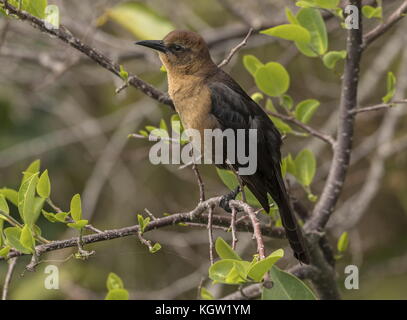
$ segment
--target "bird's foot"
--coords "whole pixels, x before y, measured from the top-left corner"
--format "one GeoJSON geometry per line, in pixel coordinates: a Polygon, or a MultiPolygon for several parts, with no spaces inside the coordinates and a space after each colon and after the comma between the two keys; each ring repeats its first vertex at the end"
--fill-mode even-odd
{"type": "Polygon", "coordinates": [[[236,189],[223,196],[222,196],[219,206],[227,212],[231,214],[232,210],[229,205],[229,201],[232,200],[234,200],[240,192],[240,187],[239,185],[236,189]]]}

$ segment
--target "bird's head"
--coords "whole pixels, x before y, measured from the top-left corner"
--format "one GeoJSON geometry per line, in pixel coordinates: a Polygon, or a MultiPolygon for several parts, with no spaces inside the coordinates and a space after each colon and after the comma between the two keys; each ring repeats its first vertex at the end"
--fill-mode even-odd
{"type": "Polygon", "coordinates": [[[144,46],[158,51],[160,58],[167,70],[169,72],[185,74],[194,74],[206,66],[212,66],[213,64],[209,52],[209,50],[203,38],[197,33],[189,31],[175,30],[166,35],[163,40],[148,40],[136,42],[135,44],[144,46]]]}

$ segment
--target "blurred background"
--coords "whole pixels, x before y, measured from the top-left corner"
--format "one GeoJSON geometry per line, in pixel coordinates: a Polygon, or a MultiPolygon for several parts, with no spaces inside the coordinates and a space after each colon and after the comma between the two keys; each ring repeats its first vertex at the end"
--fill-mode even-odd
{"type": "MultiPolygon", "coordinates": [[[[152,143],[142,139],[128,139],[128,135],[150,125],[158,126],[161,117],[168,121],[173,112],[168,106],[161,105],[132,87],[115,94],[122,81],[60,41],[38,31],[26,23],[0,16],[0,187],[18,188],[22,172],[34,159],[41,159],[43,169],[48,169],[52,184],[52,200],[67,211],[72,194],[81,193],[84,207],[84,217],[101,230],[117,228],[137,224],[137,214],[144,213],[145,207],[158,218],[164,214],[188,211],[194,208],[200,198],[195,176],[190,167],[181,170],[177,165],[151,165],[147,154],[152,143]]],[[[388,110],[360,114],[357,121],[351,167],[343,194],[329,225],[328,235],[334,248],[338,237],[344,230],[350,233],[350,248],[337,264],[338,282],[344,299],[407,299],[407,135],[406,106],[401,105],[388,110]],[[343,285],[344,267],[349,264],[358,265],[360,272],[360,290],[346,290],[343,285]]],[[[60,8],[61,21],[74,35],[123,65],[125,69],[162,90],[166,91],[166,74],[160,70],[161,64],[156,54],[132,43],[139,39],[160,39],[172,29],[189,29],[201,33],[208,42],[214,61],[219,62],[245,37],[250,25],[261,28],[285,21],[284,5],[296,10],[295,1],[247,0],[238,1],[216,0],[195,1],[181,0],[152,0],[127,2],[111,0],[48,0],[60,8]]],[[[160,242],[163,249],[151,255],[135,236],[93,244],[85,248],[97,251],[88,261],[71,259],[64,261],[75,249],[68,249],[52,252],[41,258],[51,261],[40,264],[35,273],[27,272],[21,277],[30,257],[20,257],[10,290],[10,299],[102,299],[106,293],[105,281],[109,272],[115,272],[123,279],[132,299],[195,299],[200,281],[218,298],[235,288],[213,284],[207,279],[208,259],[208,236],[205,228],[174,226],[147,233],[146,238],[160,242]],[[44,269],[50,262],[60,267],[60,290],[44,290],[44,269]]],[[[303,57],[291,42],[257,34],[250,37],[248,44],[224,67],[250,95],[258,91],[252,77],[243,67],[242,58],[245,54],[254,54],[263,62],[278,61],[286,67],[291,77],[290,94],[296,102],[309,98],[319,99],[321,106],[310,124],[326,133],[335,133],[340,89],[340,76],[324,67],[321,60],[303,57]]],[[[402,21],[373,44],[364,54],[359,91],[360,106],[378,105],[386,91],[386,73],[392,70],[398,79],[397,99],[404,99],[407,95],[406,21],[402,21]]],[[[282,154],[294,153],[306,147],[317,153],[317,176],[312,186],[313,193],[318,195],[323,187],[332,155],[329,147],[315,138],[287,135],[282,154]]],[[[228,192],[211,166],[200,166],[208,198],[228,192]]],[[[345,46],[345,33],[336,18],[326,20],[329,33],[329,50],[343,50],[345,46]]],[[[38,223],[47,239],[63,239],[76,235],[61,224],[52,224],[41,217],[38,223]]],[[[250,234],[239,233],[238,252],[248,259],[257,251],[250,234]]],[[[311,210],[313,205],[301,187],[292,182],[290,191],[311,210]]],[[[288,250],[286,241],[267,239],[267,252],[282,247],[288,250]]],[[[385,17],[403,1],[387,0],[383,3],[385,17]]],[[[278,264],[283,268],[295,265],[289,254],[278,264]]],[[[373,28],[379,21],[365,18],[365,31],[373,28]]],[[[0,285],[4,281],[6,263],[0,262],[0,285]]],[[[229,240],[230,234],[215,229],[214,234],[229,240]]]]}

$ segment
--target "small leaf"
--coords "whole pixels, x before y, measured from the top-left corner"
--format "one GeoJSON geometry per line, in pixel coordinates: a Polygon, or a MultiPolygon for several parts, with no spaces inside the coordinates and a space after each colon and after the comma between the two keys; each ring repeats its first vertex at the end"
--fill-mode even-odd
{"type": "Polygon", "coordinates": [[[66,217],[67,217],[69,213],[63,212],[59,212],[55,214],[55,217],[57,221],[65,223],[66,221],[66,217]]]}
{"type": "Polygon", "coordinates": [[[17,227],[10,227],[3,230],[4,234],[6,238],[6,243],[13,248],[23,253],[28,254],[33,253],[29,250],[24,246],[21,244],[20,239],[21,233],[21,229],[17,227]]]}
{"type": "Polygon", "coordinates": [[[108,290],[107,296],[106,294],[105,300],[129,300],[129,294],[127,290],[123,289],[114,289],[109,291],[108,290]]]}
{"type": "Polygon", "coordinates": [[[58,6],[54,5],[48,5],[45,9],[45,19],[44,19],[47,26],[47,23],[50,27],[51,26],[56,29],[59,29],[60,21],[60,17],[59,10],[58,6]]]}
{"type": "Polygon", "coordinates": [[[45,199],[49,198],[51,191],[51,186],[47,170],[45,170],[41,175],[38,182],[37,187],[37,192],[39,196],[45,199]]]}
{"type": "Polygon", "coordinates": [[[297,173],[295,162],[293,159],[291,154],[287,154],[289,155],[286,158],[287,168],[287,172],[291,174],[291,175],[295,177],[297,173]]]}
{"type": "Polygon", "coordinates": [[[216,240],[215,245],[215,249],[220,258],[225,259],[229,259],[242,260],[238,254],[231,248],[229,244],[228,244],[220,237],[219,236],[216,240]]]}
{"type": "Polygon", "coordinates": [[[7,246],[5,247],[0,249],[0,257],[6,258],[11,248],[12,247],[7,246]]]}
{"type": "Polygon", "coordinates": [[[151,249],[150,250],[151,253],[156,253],[158,251],[162,248],[160,244],[159,243],[155,243],[151,249]]]}
{"type": "Polygon", "coordinates": [[[284,256],[284,252],[283,249],[278,249],[272,253],[267,257],[264,259],[257,262],[252,265],[248,272],[248,276],[257,282],[260,282],[264,276],[272,267],[276,262],[284,256]]]}
{"type": "Polygon", "coordinates": [[[280,64],[276,62],[269,62],[264,66],[260,67],[255,74],[255,81],[258,88],[268,95],[271,96],[280,96],[284,94],[288,90],[290,83],[290,77],[288,73],[284,67],[280,64]]]}
{"type": "Polygon", "coordinates": [[[223,259],[216,262],[209,268],[209,277],[215,282],[231,284],[240,284],[246,282],[246,278],[247,268],[249,267],[250,263],[246,261],[242,261],[230,259],[223,259]]]}
{"type": "Polygon", "coordinates": [[[36,186],[38,182],[38,173],[35,173],[25,180],[22,184],[19,191],[18,196],[18,209],[21,217],[24,222],[30,226],[34,225],[38,215],[36,214],[35,197],[36,186]]]}
{"type": "Polygon", "coordinates": [[[311,37],[309,31],[303,27],[299,25],[295,24],[284,24],[278,26],[261,31],[259,32],[267,35],[276,37],[288,40],[306,43],[310,43],[311,37]]]}
{"type": "Polygon", "coordinates": [[[49,221],[53,223],[57,222],[58,221],[55,216],[55,214],[47,212],[44,210],[42,210],[42,213],[45,218],[49,221]]]}
{"type": "Polygon", "coordinates": [[[317,57],[318,55],[322,55],[327,51],[328,45],[328,38],[325,23],[323,19],[319,10],[312,8],[303,8],[297,13],[296,17],[301,26],[308,30],[311,36],[311,39],[309,43],[300,42],[296,42],[297,48],[305,55],[309,57],[317,57]]]}
{"type": "Polygon", "coordinates": [[[349,239],[348,232],[343,232],[339,238],[338,240],[337,247],[337,248],[340,253],[344,253],[347,249],[349,244],[349,239]]]}
{"type": "Polygon", "coordinates": [[[308,99],[299,103],[296,107],[295,113],[295,117],[300,121],[304,123],[308,123],[320,104],[321,103],[317,100],[313,99],[308,99]]]}
{"type": "Polygon", "coordinates": [[[40,169],[40,160],[36,160],[32,162],[24,172],[23,175],[22,184],[29,178],[34,174],[39,173],[40,169]]]}
{"type": "Polygon", "coordinates": [[[395,87],[397,80],[396,82],[396,78],[392,72],[388,72],[387,77],[386,85],[387,89],[387,93],[386,94],[382,99],[383,103],[389,103],[392,99],[394,96],[396,91],[396,87],[395,87]]]}
{"type": "Polygon", "coordinates": [[[235,190],[239,184],[239,183],[235,174],[229,170],[221,169],[216,168],[217,173],[218,175],[221,179],[224,184],[231,190],[235,190]]]}
{"type": "Polygon", "coordinates": [[[308,149],[303,149],[297,156],[295,160],[296,172],[296,177],[303,186],[308,187],[311,183],[314,177],[316,170],[316,162],[314,154],[308,149]]]}
{"type": "Polygon", "coordinates": [[[129,75],[127,71],[126,72],[122,65],[120,65],[120,69],[119,74],[121,78],[125,81],[129,80],[128,79],[128,77],[129,75]]]}
{"type": "Polygon", "coordinates": [[[74,228],[79,230],[86,226],[88,224],[88,220],[78,220],[73,223],[67,223],[68,227],[74,228]]]}
{"type": "Polygon", "coordinates": [[[161,119],[160,122],[160,129],[167,131],[168,131],[168,128],[166,123],[164,119],[161,119]]]}
{"type": "Polygon", "coordinates": [[[7,188],[2,188],[4,189],[0,189],[0,194],[3,194],[7,200],[11,202],[13,205],[18,206],[18,192],[15,190],[7,188]]]}
{"type": "Polygon", "coordinates": [[[82,216],[82,209],[81,198],[79,194],[75,194],[71,200],[70,207],[70,213],[73,219],[74,220],[76,221],[81,220],[82,216]]]}
{"type": "Polygon", "coordinates": [[[214,297],[206,288],[202,287],[200,293],[201,299],[206,300],[214,300],[214,297]]]}
{"type": "Polygon", "coordinates": [[[283,134],[285,134],[293,132],[292,128],[286,123],[282,120],[276,117],[270,115],[269,117],[272,121],[278,130],[283,134]]]}
{"type": "Polygon", "coordinates": [[[270,275],[274,286],[270,289],[264,288],[263,287],[262,300],[316,300],[316,296],[308,286],[298,278],[291,274],[279,269],[275,265],[271,269],[270,275]]]}
{"type": "Polygon", "coordinates": [[[124,289],[124,285],[122,279],[116,274],[112,272],[110,272],[107,278],[106,283],[107,288],[109,291],[115,289],[124,289]]]}
{"type": "MultiPolygon", "coordinates": [[[[9,214],[9,208],[6,200],[4,195],[2,194],[0,194],[0,212],[2,212],[6,214],[9,214]]],[[[0,236],[1,238],[1,234],[0,236]]]]}
{"type": "Polygon", "coordinates": [[[290,95],[286,94],[285,93],[281,99],[282,100],[281,103],[283,107],[289,110],[291,110],[294,102],[292,97],[290,95]]]}
{"type": "Polygon", "coordinates": [[[245,67],[254,78],[256,71],[260,68],[264,66],[264,65],[258,58],[253,55],[245,55],[243,58],[243,63],[245,67]]]}
{"type": "Polygon", "coordinates": [[[334,69],[337,62],[346,58],[347,54],[348,53],[344,50],[340,51],[331,51],[327,53],[323,56],[323,62],[326,67],[330,69],[334,69]]]}
{"type": "Polygon", "coordinates": [[[34,252],[35,241],[33,235],[29,226],[27,225],[25,225],[22,230],[21,232],[20,239],[20,243],[27,249],[31,252],[34,252]]]}
{"type": "Polygon", "coordinates": [[[285,11],[287,19],[291,24],[299,24],[298,20],[297,19],[289,7],[285,7],[285,11]]]}
{"type": "Polygon", "coordinates": [[[257,103],[257,104],[261,103],[259,102],[262,101],[264,98],[263,94],[259,93],[261,92],[257,92],[251,95],[251,99],[257,103]]]}
{"type": "Polygon", "coordinates": [[[368,5],[364,5],[362,8],[362,13],[365,17],[369,19],[373,18],[382,19],[382,7],[375,7],[368,5]]]}

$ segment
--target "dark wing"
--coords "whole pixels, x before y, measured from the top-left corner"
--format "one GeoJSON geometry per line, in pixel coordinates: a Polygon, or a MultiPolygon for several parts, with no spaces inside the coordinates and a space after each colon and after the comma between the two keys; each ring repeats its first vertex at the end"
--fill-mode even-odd
{"type": "Polygon", "coordinates": [[[211,99],[212,105],[211,112],[221,126],[222,131],[230,128],[234,130],[241,129],[257,129],[257,171],[251,175],[241,176],[243,181],[259,201],[265,210],[269,212],[269,206],[267,194],[269,193],[279,207],[280,215],[290,244],[294,251],[296,257],[305,263],[308,263],[308,256],[305,250],[303,237],[296,220],[293,214],[282,176],[280,164],[281,160],[281,155],[280,148],[282,143],[281,136],[271,120],[261,107],[248,96],[234,80],[221,70],[215,78],[208,82],[208,86],[211,92],[211,99]]]}

